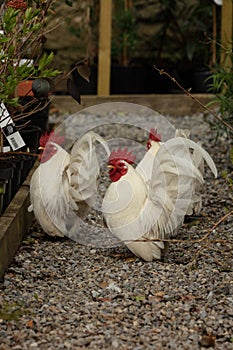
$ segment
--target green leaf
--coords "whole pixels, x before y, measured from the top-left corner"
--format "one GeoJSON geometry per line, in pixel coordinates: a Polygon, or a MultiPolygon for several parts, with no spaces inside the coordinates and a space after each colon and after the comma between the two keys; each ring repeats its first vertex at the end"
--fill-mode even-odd
{"type": "Polygon", "coordinates": [[[3,21],[3,29],[6,34],[11,33],[14,28],[15,28],[16,24],[16,20],[17,16],[20,12],[20,10],[14,10],[13,8],[9,8],[4,12],[3,21]]]}
{"type": "Polygon", "coordinates": [[[38,66],[38,68],[42,73],[46,66],[48,66],[52,61],[54,56],[52,52],[48,55],[45,53],[44,53],[39,61],[38,66]]]}
{"type": "Polygon", "coordinates": [[[10,38],[2,36],[1,34],[0,37],[0,43],[6,43],[10,41],[10,38]]]}
{"type": "Polygon", "coordinates": [[[134,300],[137,302],[144,301],[146,299],[145,295],[136,295],[138,296],[134,296],[134,300]]]}

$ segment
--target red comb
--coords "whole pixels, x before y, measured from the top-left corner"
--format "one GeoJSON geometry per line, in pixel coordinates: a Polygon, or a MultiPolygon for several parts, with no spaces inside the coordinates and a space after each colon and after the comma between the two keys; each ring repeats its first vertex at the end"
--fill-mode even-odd
{"type": "Polygon", "coordinates": [[[45,147],[48,141],[56,143],[60,145],[64,143],[64,136],[60,136],[55,134],[54,130],[53,130],[49,133],[45,132],[40,138],[39,144],[40,142],[40,147],[45,147]]]}
{"type": "Polygon", "coordinates": [[[131,151],[129,153],[127,148],[123,149],[118,148],[116,151],[112,151],[109,157],[108,163],[110,164],[112,162],[118,160],[125,160],[127,163],[132,164],[134,163],[136,156],[133,155],[131,151]]]}
{"type": "Polygon", "coordinates": [[[151,128],[150,130],[149,139],[156,142],[160,142],[161,140],[161,134],[159,134],[157,133],[157,129],[151,128]]]}

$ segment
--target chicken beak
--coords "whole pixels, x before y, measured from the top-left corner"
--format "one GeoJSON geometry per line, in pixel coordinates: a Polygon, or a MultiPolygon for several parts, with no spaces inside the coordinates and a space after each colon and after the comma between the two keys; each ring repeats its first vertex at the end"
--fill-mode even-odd
{"type": "Polygon", "coordinates": [[[45,147],[39,147],[38,150],[40,150],[44,151],[45,147]]]}
{"type": "Polygon", "coordinates": [[[112,165],[110,165],[106,166],[110,169],[114,169],[116,167],[112,165]]]}

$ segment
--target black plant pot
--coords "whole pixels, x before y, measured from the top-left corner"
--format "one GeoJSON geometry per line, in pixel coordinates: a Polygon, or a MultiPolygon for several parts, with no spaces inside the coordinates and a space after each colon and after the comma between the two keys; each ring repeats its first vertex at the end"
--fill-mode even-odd
{"type": "Polygon", "coordinates": [[[149,85],[148,81],[149,77],[149,72],[148,67],[140,66],[128,66],[112,65],[111,70],[111,81],[110,90],[111,94],[142,94],[149,93],[148,90],[149,85]]]}
{"type": "Polygon", "coordinates": [[[0,216],[2,215],[3,211],[4,196],[6,191],[6,188],[8,181],[5,179],[0,178],[0,216]]]}
{"type": "Polygon", "coordinates": [[[12,197],[12,182],[15,170],[16,165],[13,163],[0,159],[0,178],[1,178],[7,181],[4,197],[3,202],[3,211],[6,209],[10,202],[12,197]]]}
{"type": "MultiPolygon", "coordinates": [[[[22,183],[23,183],[27,176],[34,163],[38,156],[29,155],[13,154],[4,153],[0,155],[0,179],[4,179],[6,182],[5,194],[4,195],[2,207],[2,213],[6,209],[12,199],[19,189],[22,183]]],[[[1,193],[1,188],[0,191],[1,193]]]]}
{"type": "MultiPolygon", "coordinates": [[[[161,74],[152,67],[148,69],[147,88],[147,93],[150,94],[165,94],[169,93],[172,87],[171,81],[170,80],[165,74],[161,74]]],[[[168,69],[165,69],[165,71],[168,71],[168,69]]]]}
{"type": "Polygon", "coordinates": [[[37,157],[29,154],[30,155],[22,155],[22,156],[24,160],[24,164],[23,168],[21,172],[21,185],[24,182],[29,172],[33,166],[37,157]]]}
{"type": "Polygon", "coordinates": [[[15,154],[7,154],[7,153],[4,155],[7,161],[9,161],[18,165],[18,168],[16,165],[16,171],[18,171],[19,170],[21,174],[20,181],[20,185],[23,183],[27,176],[35,161],[35,159],[38,157],[28,154],[19,154],[15,152],[13,153],[15,154]],[[21,162],[21,166],[19,169],[20,164],[21,162]]]}
{"type": "Polygon", "coordinates": [[[25,151],[25,152],[29,150],[29,152],[34,154],[38,153],[39,141],[40,137],[42,134],[42,129],[35,125],[28,125],[23,128],[19,130],[22,137],[26,145],[22,148],[21,147],[21,151],[25,151]]]}
{"type": "Polygon", "coordinates": [[[12,188],[11,199],[12,199],[19,189],[21,184],[21,177],[22,171],[24,164],[24,160],[21,156],[17,156],[9,155],[6,153],[1,156],[1,158],[7,162],[8,162],[15,165],[15,168],[12,180],[12,188]]]}

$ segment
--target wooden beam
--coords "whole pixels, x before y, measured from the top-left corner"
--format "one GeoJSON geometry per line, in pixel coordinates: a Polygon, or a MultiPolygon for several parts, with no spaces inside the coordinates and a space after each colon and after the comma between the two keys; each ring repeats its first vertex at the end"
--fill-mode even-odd
{"type": "Polygon", "coordinates": [[[110,83],[111,61],[111,37],[112,15],[112,0],[100,0],[100,12],[99,35],[99,42],[98,65],[98,83],[97,92],[98,96],[108,96],[110,93],[110,83]]]}
{"type": "MultiPolygon", "coordinates": [[[[146,95],[142,94],[138,95],[129,95],[125,94],[123,95],[98,96],[94,95],[83,95],[81,101],[81,105],[76,102],[71,96],[64,95],[60,95],[54,96],[52,103],[54,107],[55,107],[59,110],[61,115],[73,114],[91,106],[94,106],[98,104],[113,102],[126,102],[146,106],[162,114],[165,114],[177,116],[183,116],[192,115],[199,112],[204,111],[198,103],[188,96],[184,94],[156,94],[146,95]]],[[[201,103],[205,105],[213,99],[214,95],[204,93],[206,94],[193,94],[201,103]]]]}
{"type": "Polygon", "coordinates": [[[231,64],[231,60],[227,57],[226,53],[226,49],[230,51],[232,49],[233,29],[233,1],[231,0],[223,0],[221,15],[221,44],[224,49],[222,50],[221,57],[221,63],[226,69],[231,64]]]}

